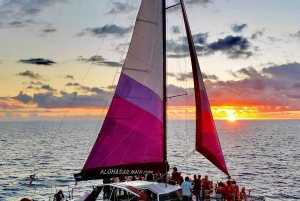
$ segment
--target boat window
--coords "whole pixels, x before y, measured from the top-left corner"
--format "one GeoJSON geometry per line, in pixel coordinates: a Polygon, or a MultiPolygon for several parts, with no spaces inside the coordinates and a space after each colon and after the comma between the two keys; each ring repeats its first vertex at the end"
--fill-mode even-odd
{"type": "Polygon", "coordinates": [[[175,192],[171,192],[167,194],[163,194],[159,196],[159,201],[180,201],[180,199],[177,192],[173,191],[175,192]]]}

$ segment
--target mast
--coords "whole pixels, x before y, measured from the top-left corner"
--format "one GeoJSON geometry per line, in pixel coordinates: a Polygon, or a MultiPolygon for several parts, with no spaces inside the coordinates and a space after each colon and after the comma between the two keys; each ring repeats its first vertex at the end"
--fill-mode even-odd
{"type": "Polygon", "coordinates": [[[166,127],[167,121],[167,113],[166,100],[167,102],[166,95],[166,69],[167,65],[166,56],[166,0],[162,0],[162,9],[163,15],[162,13],[163,19],[163,127],[164,125],[163,132],[163,137],[164,135],[163,144],[163,148],[164,152],[163,157],[163,161],[166,162],[167,160],[167,125],[166,127]]]}

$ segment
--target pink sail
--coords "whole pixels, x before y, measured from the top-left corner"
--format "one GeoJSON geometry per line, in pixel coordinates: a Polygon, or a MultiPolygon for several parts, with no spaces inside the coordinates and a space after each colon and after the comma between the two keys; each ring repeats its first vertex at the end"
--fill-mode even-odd
{"type": "Polygon", "coordinates": [[[196,150],[204,156],[218,168],[226,174],[229,175],[224,158],[218,136],[215,126],[209,103],[203,80],[194,45],[193,40],[188,21],[184,5],[183,0],[180,0],[185,26],[189,47],[192,66],[193,74],[195,95],[196,109],[196,150]]]}
{"type": "Polygon", "coordinates": [[[163,39],[164,35],[163,30],[163,15],[164,11],[162,0],[143,0],[138,14],[130,45],[122,70],[115,94],[97,139],[85,164],[81,172],[75,175],[76,180],[84,180],[126,175],[135,174],[144,174],[148,172],[165,172],[168,167],[164,159],[164,105],[163,101],[164,97],[164,48],[163,39]]]}

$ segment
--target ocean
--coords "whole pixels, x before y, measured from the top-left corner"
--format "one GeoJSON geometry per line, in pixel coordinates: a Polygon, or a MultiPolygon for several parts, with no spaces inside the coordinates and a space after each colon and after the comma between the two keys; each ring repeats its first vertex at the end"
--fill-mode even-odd
{"type": "MultiPolygon", "coordinates": [[[[30,122],[0,122],[0,145],[1,149],[0,160],[0,201],[14,201],[26,197],[37,200],[53,200],[52,193],[61,188],[67,196],[75,184],[73,174],[80,171],[87,157],[101,126],[98,121],[68,121],[63,123],[54,121],[43,122],[39,121],[30,122]],[[30,187],[29,183],[31,174],[36,174],[36,178],[30,187]]],[[[300,121],[294,120],[238,120],[234,122],[223,120],[217,120],[216,125],[227,166],[232,178],[236,180],[240,188],[245,186],[254,195],[264,195],[267,200],[300,200],[300,121]]],[[[227,180],[227,176],[212,165],[202,156],[194,150],[195,140],[194,132],[195,126],[194,121],[168,121],[168,161],[171,166],[176,166],[182,175],[191,177],[195,174],[208,175],[210,180],[214,182],[227,180]]],[[[78,182],[73,196],[79,196],[101,181],[78,182]]]]}

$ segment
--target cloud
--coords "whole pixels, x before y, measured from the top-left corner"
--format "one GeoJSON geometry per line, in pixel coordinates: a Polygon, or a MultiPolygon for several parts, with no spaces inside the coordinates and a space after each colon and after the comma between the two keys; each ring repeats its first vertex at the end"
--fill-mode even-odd
{"type": "Polygon", "coordinates": [[[25,104],[28,104],[31,100],[32,102],[32,97],[26,94],[23,94],[23,92],[20,92],[18,96],[12,97],[12,99],[18,100],[25,104]]]}
{"type": "Polygon", "coordinates": [[[101,56],[99,55],[95,55],[97,56],[93,56],[88,59],[86,59],[80,56],[77,60],[80,61],[88,62],[92,62],[94,64],[103,66],[114,67],[121,67],[122,65],[121,63],[117,62],[108,61],[101,56]]]}
{"type": "Polygon", "coordinates": [[[40,87],[42,88],[40,89],[44,89],[50,91],[56,91],[58,90],[54,89],[48,85],[44,85],[40,87]]]}
{"type": "Polygon", "coordinates": [[[26,70],[28,71],[22,72],[16,75],[21,76],[28,77],[34,79],[42,79],[44,78],[40,75],[36,73],[33,73],[32,71],[26,70]]]}
{"type": "MultiPolygon", "coordinates": [[[[226,54],[229,59],[236,59],[243,58],[247,59],[253,55],[253,52],[250,51],[251,43],[245,38],[241,36],[233,36],[229,35],[224,38],[219,39],[215,42],[207,43],[208,33],[198,33],[193,36],[194,44],[198,55],[203,56],[208,56],[213,54],[217,52],[222,52],[220,53],[226,54]]],[[[184,57],[189,55],[189,48],[185,37],[183,38],[181,37],[179,41],[169,40],[167,42],[167,47],[169,51],[168,57],[173,58],[179,58],[184,57]]]]}
{"type": "Polygon", "coordinates": [[[44,28],[46,29],[40,30],[44,33],[52,33],[57,31],[57,29],[53,28],[44,28]]]}
{"type": "Polygon", "coordinates": [[[2,1],[0,5],[0,13],[1,13],[0,17],[3,18],[23,18],[26,16],[31,17],[36,15],[46,8],[52,6],[57,3],[62,2],[68,2],[65,0],[42,0],[40,1],[34,0],[18,1],[12,0],[5,0],[7,1],[2,1]]]}
{"type": "Polygon", "coordinates": [[[257,39],[258,37],[263,35],[265,30],[265,28],[263,28],[263,29],[255,31],[256,32],[252,34],[250,38],[253,39],[257,39]]]}
{"type": "MultiPolygon", "coordinates": [[[[187,72],[189,73],[168,73],[168,76],[173,77],[174,77],[178,80],[176,81],[183,81],[191,79],[193,79],[193,76],[192,72],[187,72]]],[[[202,74],[203,79],[216,80],[220,79],[215,75],[210,75],[203,73],[202,74]]]]}
{"type": "Polygon", "coordinates": [[[74,81],[74,76],[72,75],[68,75],[64,76],[64,78],[69,79],[73,79],[74,81]]]}
{"type": "MultiPolygon", "coordinates": [[[[287,63],[289,64],[277,65],[273,65],[259,70],[253,67],[243,68],[234,72],[237,78],[236,80],[226,81],[205,82],[207,92],[211,106],[216,107],[230,107],[241,113],[247,113],[255,111],[256,114],[267,112],[275,112],[296,111],[300,110],[300,63],[287,63]]],[[[168,100],[168,106],[185,106],[187,104],[194,107],[194,88],[187,88],[187,96],[178,97],[168,100]]],[[[184,94],[184,89],[170,84],[167,89],[168,93],[168,96],[184,94]]]]}
{"type": "Polygon", "coordinates": [[[78,83],[70,83],[70,82],[65,85],[67,86],[80,86],[80,84],[78,83]]]}
{"type": "Polygon", "coordinates": [[[274,42],[283,41],[283,39],[278,38],[269,36],[269,37],[266,38],[271,42],[274,42]]]}
{"type": "Polygon", "coordinates": [[[171,29],[171,33],[172,33],[176,34],[181,33],[181,28],[178,26],[173,26],[169,29],[171,29]]]}
{"type": "Polygon", "coordinates": [[[251,57],[254,54],[250,51],[246,51],[248,50],[250,46],[250,42],[245,38],[244,38],[241,36],[233,36],[229,35],[223,39],[218,39],[218,41],[212,43],[207,46],[209,50],[210,51],[215,52],[219,51],[226,54],[230,59],[247,58],[251,57]]]}
{"type": "Polygon", "coordinates": [[[116,2],[112,2],[112,9],[108,12],[105,14],[114,14],[119,13],[117,14],[124,13],[130,13],[130,12],[135,10],[136,8],[132,5],[128,3],[116,2]]]}
{"type": "Polygon", "coordinates": [[[98,95],[100,94],[84,95],[79,95],[76,93],[72,93],[70,94],[65,92],[61,92],[60,95],[62,96],[56,96],[51,92],[47,92],[49,93],[42,93],[34,94],[33,96],[33,100],[37,105],[40,108],[62,108],[69,107],[72,102],[72,107],[96,107],[105,106],[106,94],[98,95]]]}
{"type": "Polygon", "coordinates": [[[29,64],[44,65],[51,65],[57,63],[55,62],[47,59],[39,58],[35,58],[37,59],[32,58],[31,59],[23,60],[19,60],[19,62],[29,64]]]}
{"type": "Polygon", "coordinates": [[[131,31],[133,27],[132,26],[128,27],[122,27],[115,25],[104,25],[106,26],[95,28],[87,28],[80,33],[76,35],[78,36],[82,36],[86,34],[87,33],[91,34],[95,36],[100,37],[108,35],[112,35],[116,37],[123,37],[123,36],[131,31]]]}
{"type": "Polygon", "coordinates": [[[243,31],[247,26],[247,24],[233,24],[231,27],[232,31],[239,33],[243,31]]]}
{"type": "Polygon", "coordinates": [[[297,32],[292,34],[290,34],[290,37],[300,39],[300,31],[297,32]]]}
{"type": "Polygon", "coordinates": [[[107,93],[103,90],[97,87],[92,87],[92,88],[85,86],[80,86],[80,88],[78,88],[85,92],[90,92],[98,94],[104,94],[107,93]]]}
{"type": "Polygon", "coordinates": [[[44,84],[39,81],[35,82],[31,81],[30,84],[33,85],[42,85],[44,84]]]}
{"type": "Polygon", "coordinates": [[[29,89],[40,90],[40,88],[38,87],[34,87],[30,85],[30,86],[27,87],[27,89],[29,89]]]}

